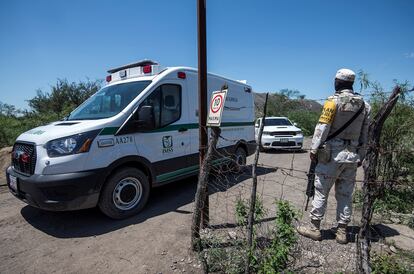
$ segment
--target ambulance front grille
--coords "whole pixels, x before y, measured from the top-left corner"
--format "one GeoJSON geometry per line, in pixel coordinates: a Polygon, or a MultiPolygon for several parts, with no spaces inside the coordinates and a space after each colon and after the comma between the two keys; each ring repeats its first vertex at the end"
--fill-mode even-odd
{"type": "Polygon", "coordinates": [[[33,144],[17,142],[14,145],[11,158],[13,168],[18,172],[22,173],[26,175],[30,175],[34,174],[36,163],[36,150],[34,145],[33,144]]]}

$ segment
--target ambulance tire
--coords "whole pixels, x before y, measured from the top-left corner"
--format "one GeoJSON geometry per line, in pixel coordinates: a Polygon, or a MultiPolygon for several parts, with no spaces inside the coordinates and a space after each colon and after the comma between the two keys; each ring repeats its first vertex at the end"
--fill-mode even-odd
{"type": "Polygon", "coordinates": [[[235,152],[234,158],[235,162],[234,167],[234,171],[238,173],[243,172],[246,166],[247,153],[246,152],[242,147],[238,147],[235,152]]]}
{"type": "Polygon", "coordinates": [[[109,217],[113,219],[124,219],[135,215],[143,209],[148,200],[150,192],[150,185],[147,177],[143,172],[138,169],[130,167],[126,167],[118,170],[112,175],[109,178],[102,189],[98,205],[100,210],[109,217]]]}

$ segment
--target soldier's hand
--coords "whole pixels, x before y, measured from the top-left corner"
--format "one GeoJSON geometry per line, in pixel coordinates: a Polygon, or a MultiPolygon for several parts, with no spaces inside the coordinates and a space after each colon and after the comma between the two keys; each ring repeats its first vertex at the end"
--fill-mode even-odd
{"type": "Polygon", "coordinates": [[[310,152],[310,158],[312,162],[313,162],[317,161],[317,157],[316,153],[314,153],[310,152]]]}

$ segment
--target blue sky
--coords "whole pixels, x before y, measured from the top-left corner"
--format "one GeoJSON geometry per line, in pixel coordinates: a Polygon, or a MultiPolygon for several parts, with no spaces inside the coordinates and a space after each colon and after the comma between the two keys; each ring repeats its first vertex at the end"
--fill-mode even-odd
{"type": "MultiPolygon", "coordinates": [[[[236,79],[246,79],[256,92],[277,91],[283,88],[297,89],[310,98],[323,98],[332,93],[334,75],[337,69],[344,67],[368,72],[372,80],[378,80],[387,90],[391,88],[393,79],[407,80],[414,84],[414,16],[414,1],[407,0],[383,1],[362,1],[294,0],[290,1],[266,0],[249,1],[207,0],[208,71],[236,79]]],[[[26,100],[35,96],[37,88],[47,92],[58,78],[66,78],[70,81],[104,78],[109,68],[145,58],[157,60],[164,66],[197,66],[196,0],[106,1],[23,1],[0,1],[0,101],[22,108],[27,107],[26,100]]]]}

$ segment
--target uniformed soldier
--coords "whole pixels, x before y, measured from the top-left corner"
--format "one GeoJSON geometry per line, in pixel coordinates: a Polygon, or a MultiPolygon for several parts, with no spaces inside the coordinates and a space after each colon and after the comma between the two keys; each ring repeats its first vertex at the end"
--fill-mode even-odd
{"type": "Polygon", "coordinates": [[[370,107],[361,96],[353,91],[353,85],[355,78],[355,73],[348,69],[341,69],[336,72],[335,83],[335,94],[329,97],[324,106],[313,136],[310,157],[312,161],[318,161],[315,171],[315,193],[310,214],[311,221],[309,226],[303,225],[297,228],[299,233],[314,240],[321,240],[320,224],[326,211],[327,201],[331,187],[335,184],[335,197],[337,201],[337,214],[336,218],[338,223],[336,234],[337,243],[347,244],[346,228],[351,219],[352,207],[352,195],[354,187],[357,167],[360,166],[365,156],[369,121],[370,107]],[[336,136],[326,142],[327,137],[339,132],[336,136]],[[353,118],[355,119],[345,128],[342,127],[353,118]]]}

